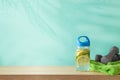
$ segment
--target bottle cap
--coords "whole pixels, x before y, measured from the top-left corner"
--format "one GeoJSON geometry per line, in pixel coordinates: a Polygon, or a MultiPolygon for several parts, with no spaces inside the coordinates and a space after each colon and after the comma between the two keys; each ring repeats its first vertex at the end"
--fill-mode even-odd
{"type": "Polygon", "coordinates": [[[86,36],[79,36],[77,39],[77,46],[79,47],[90,46],[90,41],[88,37],[86,36]]]}

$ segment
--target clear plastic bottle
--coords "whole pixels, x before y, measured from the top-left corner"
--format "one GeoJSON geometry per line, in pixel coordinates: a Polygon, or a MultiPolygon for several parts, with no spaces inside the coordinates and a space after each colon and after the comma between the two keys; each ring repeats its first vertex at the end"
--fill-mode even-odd
{"type": "Polygon", "coordinates": [[[86,36],[79,36],[77,39],[77,43],[76,56],[76,69],[80,71],[89,71],[90,63],[90,41],[88,37],[86,36]]]}

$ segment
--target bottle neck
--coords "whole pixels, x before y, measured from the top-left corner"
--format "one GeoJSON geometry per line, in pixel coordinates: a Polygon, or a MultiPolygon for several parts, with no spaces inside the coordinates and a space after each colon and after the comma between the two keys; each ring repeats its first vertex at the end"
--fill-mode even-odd
{"type": "Polygon", "coordinates": [[[81,48],[79,49],[84,48],[88,49],[90,46],[77,46],[77,48],[81,48]]]}

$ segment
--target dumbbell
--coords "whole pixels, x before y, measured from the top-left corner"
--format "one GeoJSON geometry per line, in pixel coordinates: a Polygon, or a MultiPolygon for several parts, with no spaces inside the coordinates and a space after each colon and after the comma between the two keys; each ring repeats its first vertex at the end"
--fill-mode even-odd
{"type": "Polygon", "coordinates": [[[115,46],[114,46],[110,49],[110,53],[109,51],[108,55],[102,57],[101,59],[101,63],[107,64],[108,62],[117,61],[119,58],[118,54],[119,56],[118,52],[119,54],[119,48],[115,46]]]}
{"type": "Polygon", "coordinates": [[[95,61],[100,62],[101,62],[102,55],[98,54],[95,56],[95,61]]]}

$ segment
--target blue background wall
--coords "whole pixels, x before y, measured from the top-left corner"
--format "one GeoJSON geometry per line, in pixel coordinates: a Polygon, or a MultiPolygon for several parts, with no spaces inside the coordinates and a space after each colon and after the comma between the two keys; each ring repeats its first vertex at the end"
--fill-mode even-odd
{"type": "Polygon", "coordinates": [[[119,47],[120,49],[120,0],[67,0],[0,0],[0,65],[5,66],[13,66],[17,65],[20,66],[24,66],[53,65],[74,65],[76,43],[75,43],[77,36],[83,35],[87,35],[90,38],[91,42],[91,59],[95,59],[94,58],[96,54],[100,54],[104,55],[107,54],[110,48],[115,45],[119,47]]]}

